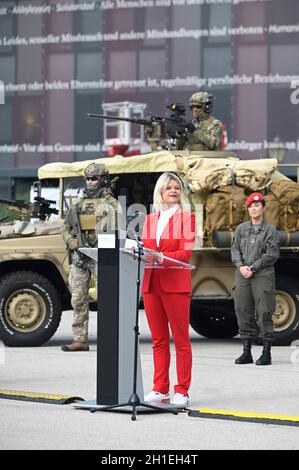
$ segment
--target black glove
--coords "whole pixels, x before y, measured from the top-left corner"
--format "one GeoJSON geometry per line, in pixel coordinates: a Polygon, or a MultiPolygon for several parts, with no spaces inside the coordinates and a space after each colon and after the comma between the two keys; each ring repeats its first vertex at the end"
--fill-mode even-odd
{"type": "Polygon", "coordinates": [[[186,127],[189,132],[193,133],[196,129],[196,127],[190,122],[188,122],[186,127]]]}

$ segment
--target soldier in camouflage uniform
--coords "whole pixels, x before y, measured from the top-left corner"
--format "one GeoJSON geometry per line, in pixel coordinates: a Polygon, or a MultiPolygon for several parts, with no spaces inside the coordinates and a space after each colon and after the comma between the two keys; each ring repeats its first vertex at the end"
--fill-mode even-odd
{"type": "Polygon", "coordinates": [[[193,118],[192,123],[194,127],[194,131],[189,133],[185,144],[185,148],[190,150],[217,151],[221,150],[221,145],[223,133],[223,127],[222,122],[210,115],[212,109],[214,97],[213,95],[206,92],[197,92],[192,95],[190,99],[190,108],[193,114],[193,118]]]}
{"type": "MultiPolygon", "coordinates": [[[[86,188],[83,193],[83,197],[77,200],[74,208],[78,216],[82,240],[86,247],[97,247],[97,233],[109,230],[116,230],[118,225],[118,202],[113,196],[110,187],[110,180],[108,172],[103,164],[92,163],[86,167],[84,174],[86,184],[86,188]]],[[[89,287],[91,276],[92,275],[97,286],[97,263],[93,260],[85,256],[78,251],[79,243],[75,228],[71,223],[67,214],[62,233],[63,238],[72,254],[72,262],[69,277],[69,283],[72,295],[71,302],[74,312],[73,330],[74,340],[71,344],[62,346],[62,351],[89,351],[89,346],[87,341],[88,335],[89,303],[89,287]]]]}

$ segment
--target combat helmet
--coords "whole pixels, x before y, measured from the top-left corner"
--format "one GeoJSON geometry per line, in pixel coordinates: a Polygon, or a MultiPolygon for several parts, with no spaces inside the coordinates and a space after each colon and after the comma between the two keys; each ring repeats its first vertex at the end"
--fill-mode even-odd
{"type": "Polygon", "coordinates": [[[191,108],[194,105],[202,105],[205,113],[210,114],[212,110],[214,97],[212,94],[205,92],[195,92],[190,98],[189,104],[191,108]]]}
{"type": "Polygon", "coordinates": [[[84,172],[84,176],[86,183],[86,188],[85,192],[88,197],[99,197],[105,189],[106,192],[110,188],[111,184],[109,173],[104,164],[96,163],[91,163],[85,168],[84,172]],[[97,178],[97,183],[95,184],[89,181],[88,178],[97,178]]]}
{"type": "Polygon", "coordinates": [[[91,163],[85,168],[84,173],[84,177],[97,177],[99,178],[103,176],[108,174],[108,172],[104,164],[96,163],[91,163]]]}

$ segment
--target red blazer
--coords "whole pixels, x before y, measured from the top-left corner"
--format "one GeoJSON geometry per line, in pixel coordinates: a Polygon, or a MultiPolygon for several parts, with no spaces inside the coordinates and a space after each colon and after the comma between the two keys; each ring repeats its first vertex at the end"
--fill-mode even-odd
{"type": "MultiPolygon", "coordinates": [[[[195,240],[195,215],[186,211],[178,210],[170,219],[161,236],[159,247],[157,247],[156,236],[159,213],[154,213],[147,215],[144,225],[142,235],[142,241],[145,247],[157,251],[162,252],[164,256],[167,256],[186,263],[190,261],[192,250],[195,240]]],[[[177,292],[192,292],[191,281],[191,272],[187,269],[167,269],[169,266],[179,266],[167,260],[163,260],[162,268],[155,269],[150,267],[145,269],[142,287],[142,293],[150,292],[150,282],[153,271],[155,271],[159,277],[161,288],[166,293],[177,292]]]]}

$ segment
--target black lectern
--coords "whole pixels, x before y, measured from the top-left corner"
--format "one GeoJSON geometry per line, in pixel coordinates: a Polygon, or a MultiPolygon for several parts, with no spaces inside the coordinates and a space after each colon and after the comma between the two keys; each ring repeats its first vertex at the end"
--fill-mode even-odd
{"type": "MultiPolygon", "coordinates": [[[[98,305],[97,328],[97,381],[96,400],[87,401],[76,404],[75,408],[100,409],[105,406],[122,403],[127,400],[132,391],[132,387],[134,359],[134,335],[135,311],[137,263],[130,254],[121,250],[119,237],[114,234],[101,234],[99,238],[99,248],[81,248],[81,252],[98,262],[98,305]]],[[[139,396],[143,400],[144,396],[142,379],[140,355],[138,355],[137,390],[139,396]]],[[[143,275],[144,261],[141,263],[141,273],[143,275]]]]}

